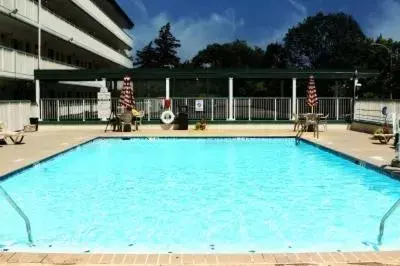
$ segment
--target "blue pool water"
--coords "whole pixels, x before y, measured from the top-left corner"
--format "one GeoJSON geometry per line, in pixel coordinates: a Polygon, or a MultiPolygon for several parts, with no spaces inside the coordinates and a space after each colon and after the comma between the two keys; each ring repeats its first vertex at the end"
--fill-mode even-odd
{"type": "MultiPolygon", "coordinates": [[[[263,252],[374,250],[380,220],[389,207],[400,197],[400,182],[355,164],[335,155],[303,142],[296,146],[294,139],[240,139],[102,139],[94,141],[15,175],[0,183],[27,214],[31,221],[35,247],[28,247],[26,233],[23,221],[1,196],[0,201],[0,247],[16,250],[76,251],[167,252],[263,252]]],[[[387,222],[382,249],[400,249],[399,210],[387,222]]]]}

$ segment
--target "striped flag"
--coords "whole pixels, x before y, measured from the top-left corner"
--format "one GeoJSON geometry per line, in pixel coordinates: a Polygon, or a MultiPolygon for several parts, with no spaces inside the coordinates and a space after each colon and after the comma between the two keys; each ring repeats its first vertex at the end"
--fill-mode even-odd
{"type": "Polygon", "coordinates": [[[129,76],[125,76],[123,82],[123,87],[120,96],[119,100],[119,104],[125,108],[125,109],[132,110],[135,105],[135,103],[133,95],[133,89],[131,85],[131,79],[129,76]]]}
{"type": "Polygon", "coordinates": [[[311,107],[311,112],[313,113],[314,111],[314,107],[318,104],[318,100],[316,90],[314,78],[315,77],[311,75],[309,78],[309,81],[307,91],[307,105],[311,107]]]}

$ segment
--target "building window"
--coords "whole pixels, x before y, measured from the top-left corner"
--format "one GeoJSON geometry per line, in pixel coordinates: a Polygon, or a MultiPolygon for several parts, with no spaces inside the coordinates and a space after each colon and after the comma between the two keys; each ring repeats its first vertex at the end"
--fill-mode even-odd
{"type": "Polygon", "coordinates": [[[63,63],[65,59],[64,57],[64,54],[61,53],[60,58],[60,59],[63,63]]]}
{"type": "Polygon", "coordinates": [[[54,50],[52,49],[48,49],[48,56],[50,59],[54,59],[54,50]]]}
{"type": "Polygon", "coordinates": [[[67,63],[70,64],[71,64],[71,60],[72,62],[71,57],[72,56],[67,56],[67,63]]]}
{"type": "Polygon", "coordinates": [[[55,58],[58,62],[60,59],[60,57],[58,56],[60,56],[58,51],[57,53],[56,51],[55,56],[55,58]]]}

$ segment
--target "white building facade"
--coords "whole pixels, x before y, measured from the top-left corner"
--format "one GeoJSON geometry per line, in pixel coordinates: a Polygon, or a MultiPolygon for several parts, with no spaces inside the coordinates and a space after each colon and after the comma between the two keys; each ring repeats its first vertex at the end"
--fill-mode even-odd
{"type": "Polygon", "coordinates": [[[114,0],[0,0],[0,100],[37,100],[39,92],[39,97],[54,98],[83,97],[94,97],[99,89],[88,86],[79,86],[72,84],[47,84],[40,86],[35,86],[34,75],[34,69],[90,69],[113,68],[132,68],[131,52],[133,48],[133,38],[125,32],[133,28],[134,24],[114,0]]]}

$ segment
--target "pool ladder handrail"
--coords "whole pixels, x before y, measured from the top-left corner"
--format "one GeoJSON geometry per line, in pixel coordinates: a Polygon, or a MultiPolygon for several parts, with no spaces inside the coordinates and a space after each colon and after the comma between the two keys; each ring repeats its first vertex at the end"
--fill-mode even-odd
{"type": "Polygon", "coordinates": [[[8,202],[20,216],[21,216],[25,223],[28,237],[28,241],[31,246],[33,246],[33,241],[32,237],[31,228],[30,222],[28,217],[5,190],[2,186],[0,186],[0,190],[8,202]]]}
{"type": "Polygon", "coordinates": [[[385,214],[382,218],[380,223],[378,239],[378,245],[381,245],[382,243],[382,238],[384,233],[384,229],[385,223],[386,221],[395,210],[399,205],[400,207],[400,199],[398,199],[385,214]]]}
{"type": "Polygon", "coordinates": [[[299,128],[301,129],[297,131],[295,139],[295,143],[297,146],[300,142],[301,136],[302,136],[304,132],[304,128],[302,127],[299,128]]]}

